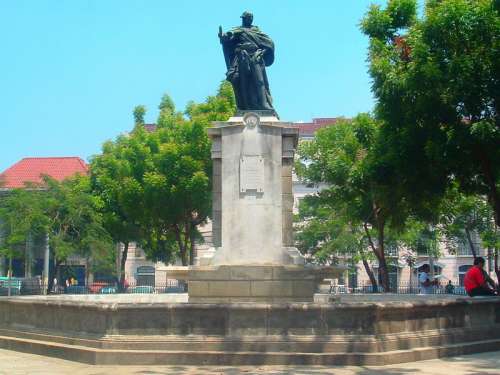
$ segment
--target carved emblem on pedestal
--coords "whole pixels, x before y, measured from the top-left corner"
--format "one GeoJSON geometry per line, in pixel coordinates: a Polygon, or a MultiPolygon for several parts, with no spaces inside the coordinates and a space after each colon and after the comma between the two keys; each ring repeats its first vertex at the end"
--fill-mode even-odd
{"type": "Polygon", "coordinates": [[[259,116],[253,113],[247,113],[243,118],[243,122],[247,127],[252,128],[258,126],[260,122],[259,116]]]}

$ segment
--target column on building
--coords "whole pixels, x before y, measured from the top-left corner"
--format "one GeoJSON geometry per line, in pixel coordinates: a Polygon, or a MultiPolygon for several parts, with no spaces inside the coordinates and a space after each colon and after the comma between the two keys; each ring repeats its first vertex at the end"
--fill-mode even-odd
{"type": "Polygon", "coordinates": [[[25,244],[25,261],[24,263],[25,277],[29,278],[33,276],[32,274],[33,258],[33,238],[31,233],[29,233],[25,244]]]}

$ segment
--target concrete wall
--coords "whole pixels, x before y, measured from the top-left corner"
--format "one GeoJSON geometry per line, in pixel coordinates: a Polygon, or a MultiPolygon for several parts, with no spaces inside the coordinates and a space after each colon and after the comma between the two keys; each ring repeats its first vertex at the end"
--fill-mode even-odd
{"type": "Polygon", "coordinates": [[[30,298],[0,298],[0,328],[64,332],[68,334],[90,334],[103,336],[113,334],[182,335],[194,334],[222,336],[243,335],[257,336],[276,335],[316,335],[361,334],[365,335],[413,332],[440,329],[478,329],[482,327],[494,332],[500,339],[500,298],[484,298],[432,299],[413,301],[389,301],[319,304],[199,304],[152,302],[126,303],[82,300],[78,301],[46,297],[30,298]]]}

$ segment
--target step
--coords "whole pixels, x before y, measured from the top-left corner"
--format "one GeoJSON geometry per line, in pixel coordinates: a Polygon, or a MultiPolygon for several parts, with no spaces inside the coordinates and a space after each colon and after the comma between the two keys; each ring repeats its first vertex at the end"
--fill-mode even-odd
{"type": "Polygon", "coordinates": [[[422,360],[480,352],[500,350],[500,339],[480,340],[443,345],[419,347],[411,349],[374,352],[358,352],[354,351],[338,352],[320,352],[246,351],[234,347],[230,350],[217,351],[209,350],[158,350],[105,349],[79,345],[72,345],[55,342],[5,336],[0,336],[0,348],[54,357],[91,364],[128,365],[288,365],[383,365],[422,360]]]}

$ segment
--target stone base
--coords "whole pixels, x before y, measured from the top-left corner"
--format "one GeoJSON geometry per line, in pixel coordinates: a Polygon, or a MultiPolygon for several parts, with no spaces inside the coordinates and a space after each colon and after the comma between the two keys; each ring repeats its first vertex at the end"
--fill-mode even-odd
{"type": "Polygon", "coordinates": [[[133,296],[116,295],[72,296],[52,296],[0,298],[0,348],[57,357],[91,364],[136,365],[321,365],[383,365],[500,349],[500,298],[466,298],[430,296],[413,296],[414,300],[398,301],[398,296],[385,296],[386,301],[369,302],[365,301],[349,302],[349,297],[339,303],[251,304],[216,304],[172,303],[165,295],[133,296]]]}
{"type": "Polygon", "coordinates": [[[234,117],[244,117],[246,114],[251,113],[258,115],[260,117],[275,117],[279,120],[279,117],[277,113],[274,109],[270,110],[237,110],[234,117]]]}
{"type": "Polygon", "coordinates": [[[204,267],[193,267],[189,269],[188,275],[189,285],[188,283],[189,302],[210,303],[233,302],[312,302],[314,294],[318,289],[320,282],[327,277],[338,277],[344,270],[340,268],[327,267],[317,268],[293,265],[289,266],[266,266],[262,265],[248,266],[232,266],[204,267]]]}

